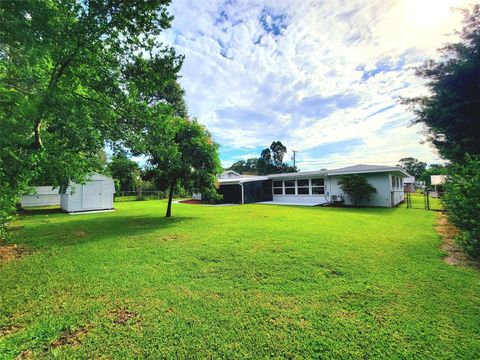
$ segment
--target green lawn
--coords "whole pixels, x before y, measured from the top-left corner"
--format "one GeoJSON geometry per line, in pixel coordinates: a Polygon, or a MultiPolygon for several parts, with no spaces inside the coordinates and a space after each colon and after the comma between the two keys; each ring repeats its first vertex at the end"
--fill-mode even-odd
{"type": "Polygon", "coordinates": [[[257,205],[214,207],[180,204],[174,206],[172,219],[164,219],[165,201],[116,203],[117,212],[74,216],[41,212],[21,218],[10,242],[34,249],[34,253],[0,266],[0,358],[14,358],[23,352],[25,357],[94,358],[313,358],[478,358],[480,351],[480,273],[471,269],[450,266],[443,262],[439,236],[433,231],[438,213],[417,209],[354,209],[257,205]]]}

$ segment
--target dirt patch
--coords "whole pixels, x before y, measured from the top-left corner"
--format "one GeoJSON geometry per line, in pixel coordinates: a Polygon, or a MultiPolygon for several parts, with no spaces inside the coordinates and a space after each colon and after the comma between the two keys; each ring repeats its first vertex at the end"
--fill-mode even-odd
{"type": "Polygon", "coordinates": [[[33,355],[33,351],[30,349],[28,350],[26,350],[21,353],[20,354],[16,359],[19,360],[27,360],[34,359],[33,355]]]}
{"type": "Polygon", "coordinates": [[[27,255],[31,253],[29,250],[22,248],[19,247],[15,244],[12,245],[0,245],[0,263],[7,262],[19,257],[21,257],[27,255]]]}
{"type": "Polygon", "coordinates": [[[62,346],[70,345],[68,346],[76,346],[80,345],[82,341],[88,332],[88,327],[81,327],[73,331],[69,329],[62,331],[60,335],[51,345],[54,349],[62,346]]]}
{"type": "Polygon", "coordinates": [[[163,236],[162,236],[161,240],[164,241],[176,241],[183,240],[185,237],[185,235],[181,234],[168,234],[163,236]]]}
{"type": "Polygon", "coordinates": [[[1,328],[0,329],[0,338],[11,334],[21,329],[21,326],[17,325],[8,325],[8,326],[1,328]]]}
{"type": "Polygon", "coordinates": [[[441,247],[442,250],[446,252],[446,256],[444,258],[445,262],[451,265],[455,265],[475,267],[475,268],[480,269],[480,263],[469,256],[455,241],[455,237],[458,235],[459,231],[455,226],[449,223],[446,215],[443,214],[439,216],[437,223],[436,230],[441,236],[443,240],[441,247]]]}
{"type": "Polygon", "coordinates": [[[202,201],[200,200],[189,199],[187,200],[180,200],[179,203],[186,204],[195,204],[197,205],[202,204],[202,201]]]}
{"type": "Polygon", "coordinates": [[[111,316],[114,323],[122,325],[126,325],[129,321],[137,316],[138,315],[133,312],[126,309],[119,309],[111,312],[110,313],[111,316]]]}

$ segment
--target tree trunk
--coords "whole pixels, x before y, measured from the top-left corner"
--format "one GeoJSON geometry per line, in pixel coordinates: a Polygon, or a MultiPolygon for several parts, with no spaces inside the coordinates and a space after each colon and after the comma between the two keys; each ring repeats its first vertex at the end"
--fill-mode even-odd
{"type": "Polygon", "coordinates": [[[171,217],[171,207],[174,191],[176,184],[176,180],[174,180],[171,185],[170,187],[169,194],[167,209],[165,217],[171,217]]]}

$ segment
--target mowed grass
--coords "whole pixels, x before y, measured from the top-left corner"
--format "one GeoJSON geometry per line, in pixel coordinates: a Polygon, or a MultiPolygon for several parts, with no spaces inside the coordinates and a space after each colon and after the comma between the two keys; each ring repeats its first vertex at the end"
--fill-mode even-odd
{"type": "Polygon", "coordinates": [[[164,219],[165,201],[116,203],[117,212],[71,216],[60,213],[39,212],[21,218],[10,242],[33,249],[33,253],[0,266],[0,358],[16,358],[19,354],[33,358],[392,358],[427,358],[478,359],[480,352],[480,273],[471,269],[450,266],[442,261],[441,240],[434,230],[437,213],[418,209],[360,209],[253,205],[222,207],[175,204],[172,219],[164,219]]]}

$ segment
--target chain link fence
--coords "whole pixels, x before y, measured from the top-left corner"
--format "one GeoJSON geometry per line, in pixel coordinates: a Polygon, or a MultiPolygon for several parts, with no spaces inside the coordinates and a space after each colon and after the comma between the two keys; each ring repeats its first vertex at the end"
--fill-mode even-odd
{"type": "Polygon", "coordinates": [[[147,191],[120,191],[116,192],[114,199],[115,202],[135,201],[139,201],[154,200],[164,199],[166,196],[165,192],[156,190],[151,190],[147,191]]]}
{"type": "Polygon", "coordinates": [[[418,209],[423,209],[435,211],[444,211],[442,204],[441,199],[442,194],[431,190],[427,190],[423,192],[405,192],[405,199],[404,203],[407,208],[418,209]]]}

